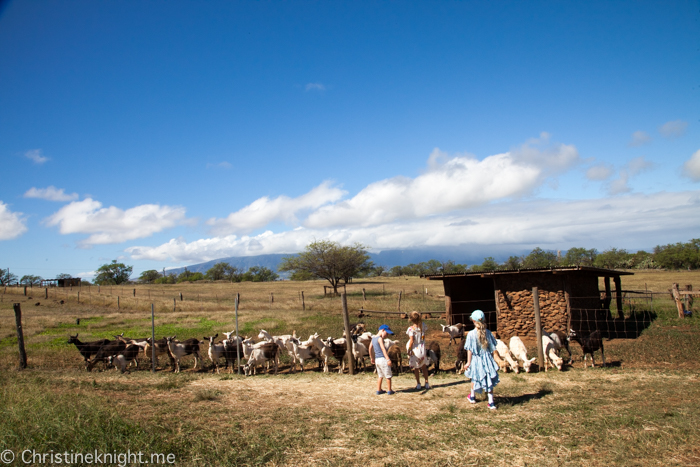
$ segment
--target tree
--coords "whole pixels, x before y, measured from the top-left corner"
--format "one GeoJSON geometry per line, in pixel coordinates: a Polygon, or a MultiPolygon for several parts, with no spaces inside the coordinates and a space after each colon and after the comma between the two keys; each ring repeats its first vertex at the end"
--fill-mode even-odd
{"type": "Polygon", "coordinates": [[[157,284],[175,284],[177,281],[177,276],[173,273],[171,273],[164,276],[162,276],[155,280],[156,285],[157,284]]]}
{"type": "Polygon", "coordinates": [[[105,264],[99,267],[96,272],[98,273],[93,282],[98,285],[111,285],[109,284],[118,285],[128,282],[134,266],[127,266],[122,263],[118,263],[115,259],[111,263],[105,264]]]}
{"type": "Polygon", "coordinates": [[[234,282],[239,282],[241,279],[241,274],[237,268],[232,266],[228,263],[224,262],[219,262],[206,271],[205,277],[210,280],[228,280],[234,282]]]}
{"type": "Polygon", "coordinates": [[[498,264],[493,257],[486,257],[483,262],[481,266],[481,270],[486,271],[493,271],[499,268],[498,264]]]}
{"type": "Polygon", "coordinates": [[[18,282],[18,279],[16,275],[12,273],[10,273],[9,268],[7,269],[0,269],[0,285],[6,286],[7,285],[18,282]]]}
{"type": "Polygon", "coordinates": [[[56,274],[55,279],[68,279],[72,278],[72,275],[67,273],[61,273],[57,275],[56,274]]]}
{"type": "Polygon", "coordinates": [[[664,268],[673,269],[695,269],[700,268],[700,239],[692,239],[687,243],[682,243],[670,244],[663,246],[657,246],[654,250],[654,262],[664,268]]]}
{"type": "Polygon", "coordinates": [[[625,249],[612,248],[604,251],[596,256],[594,263],[594,266],[611,269],[618,269],[627,268],[629,260],[631,256],[625,249]]]}
{"type": "Polygon", "coordinates": [[[243,275],[243,281],[259,282],[263,282],[274,281],[278,279],[279,275],[270,269],[266,267],[262,266],[253,266],[246,271],[243,275]]]}
{"type": "Polygon", "coordinates": [[[505,265],[506,269],[513,270],[520,269],[522,260],[520,257],[516,256],[510,256],[506,262],[505,261],[505,265]]]}
{"type": "Polygon", "coordinates": [[[142,272],[139,278],[140,281],[147,283],[153,283],[162,275],[156,270],[147,270],[142,272]]]}
{"type": "Polygon", "coordinates": [[[297,255],[283,258],[277,270],[284,271],[305,271],[318,278],[327,280],[331,284],[336,294],[339,282],[343,279],[347,280],[365,267],[369,259],[366,247],[358,243],[352,246],[341,246],[335,242],[325,240],[314,242],[308,245],[305,250],[297,255]]]}
{"type": "Polygon", "coordinates": [[[557,263],[557,255],[555,252],[542,250],[541,248],[537,247],[522,260],[522,268],[543,268],[555,266],[557,263]]]}
{"type": "Polygon", "coordinates": [[[577,248],[570,248],[566,253],[564,260],[565,265],[572,266],[591,266],[594,264],[596,257],[598,253],[596,249],[589,249],[581,248],[575,247],[577,248]]]}
{"type": "Polygon", "coordinates": [[[20,279],[20,283],[24,285],[39,285],[43,279],[41,276],[29,275],[25,275],[20,279]]]}

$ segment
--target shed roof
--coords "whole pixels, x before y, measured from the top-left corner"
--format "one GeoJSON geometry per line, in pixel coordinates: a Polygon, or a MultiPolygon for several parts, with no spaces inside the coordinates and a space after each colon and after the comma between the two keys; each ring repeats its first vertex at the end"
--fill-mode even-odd
{"type": "Polygon", "coordinates": [[[562,273],[576,273],[588,275],[594,275],[600,277],[618,277],[624,275],[633,275],[634,273],[630,272],[584,266],[563,266],[561,267],[539,268],[533,268],[506,270],[468,272],[451,274],[429,275],[421,276],[431,280],[442,280],[453,277],[487,277],[505,275],[539,273],[549,273],[553,274],[562,273]]]}

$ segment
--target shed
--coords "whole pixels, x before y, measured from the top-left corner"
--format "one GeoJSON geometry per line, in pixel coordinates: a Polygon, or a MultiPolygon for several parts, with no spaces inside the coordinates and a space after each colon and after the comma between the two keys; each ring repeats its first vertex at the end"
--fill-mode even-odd
{"type": "Polygon", "coordinates": [[[607,329],[604,323],[612,321],[610,306],[612,298],[611,277],[614,283],[618,317],[622,319],[622,299],[621,276],[634,273],[598,268],[580,266],[477,272],[467,272],[460,274],[432,275],[424,276],[430,280],[442,280],[444,286],[447,324],[463,323],[471,329],[470,314],[478,308],[485,312],[488,328],[502,339],[515,335],[535,337],[535,326],[533,288],[537,287],[542,326],[549,332],[555,331],[607,329]],[[599,290],[599,280],[604,277],[605,291],[599,290]]]}
{"type": "Polygon", "coordinates": [[[81,278],[64,278],[60,279],[46,279],[41,281],[41,286],[43,287],[47,286],[52,287],[70,287],[74,286],[79,287],[81,284],[81,278]]]}

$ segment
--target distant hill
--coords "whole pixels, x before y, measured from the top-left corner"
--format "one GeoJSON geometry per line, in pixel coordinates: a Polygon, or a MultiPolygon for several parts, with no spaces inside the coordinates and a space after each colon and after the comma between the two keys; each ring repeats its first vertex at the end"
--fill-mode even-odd
{"type": "MultiPolygon", "coordinates": [[[[418,263],[434,259],[442,262],[451,260],[459,264],[480,264],[484,261],[480,253],[470,255],[457,249],[446,248],[385,250],[378,253],[370,253],[370,257],[374,264],[390,268],[397,265],[404,266],[413,263],[418,263]]],[[[206,273],[215,263],[224,262],[240,270],[245,271],[254,266],[264,266],[276,272],[282,258],[290,255],[286,254],[270,254],[257,256],[237,257],[228,257],[186,266],[188,271],[206,273]]],[[[182,268],[166,269],[167,273],[181,274],[186,269],[182,268]]]]}

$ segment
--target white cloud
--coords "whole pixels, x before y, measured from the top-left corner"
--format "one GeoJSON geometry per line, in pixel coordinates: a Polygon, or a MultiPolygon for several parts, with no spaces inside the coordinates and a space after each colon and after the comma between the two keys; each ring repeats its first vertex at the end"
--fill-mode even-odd
{"type": "Polygon", "coordinates": [[[620,169],[619,177],[608,184],[608,191],[611,195],[615,195],[623,193],[628,193],[632,191],[632,189],[629,185],[630,178],[653,167],[653,163],[645,159],[645,156],[639,156],[631,160],[620,169]]]}
{"type": "Polygon", "coordinates": [[[36,164],[40,165],[48,161],[50,159],[42,155],[42,151],[40,149],[36,149],[34,150],[30,150],[25,153],[25,157],[31,160],[36,164]]]}
{"type": "Polygon", "coordinates": [[[634,132],[628,146],[636,147],[641,146],[650,142],[651,142],[652,138],[645,132],[640,130],[634,132]]]}
{"type": "Polygon", "coordinates": [[[181,207],[162,206],[153,204],[141,205],[125,210],[114,207],[103,208],[100,202],[88,198],[82,201],[75,201],[65,206],[45,220],[48,226],[58,225],[61,234],[91,234],[88,238],[78,243],[83,247],[87,247],[98,244],[112,244],[149,236],[165,229],[173,227],[184,222],[185,218],[185,209],[181,207]]]}
{"type": "Polygon", "coordinates": [[[612,195],[614,195],[631,192],[632,190],[628,183],[629,181],[629,173],[625,170],[621,170],[618,178],[610,182],[608,188],[608,192],[612,195]]]}
{"type": "Polygon", "coordinates": [[[196,262],[216,259],[229,256],[245,256],[276,253],[294,253],[302,250],[311,240],[328,239],[344,244],[358,242],[371,246],[373,251],[402,248],[439,246],[452,247],[471,245],[494,248],[498,245],[506,245],[513,250],[538,246],[546,248],[567,248],[573,245],[582,245],[605,248],[611,245],[620,245],[620,239],[623,234],[626,248],[647,247],[679,238],[692,238],[700,228],[700,219],[697,215],[700,204],[700,191],[676,193],[635,194],[608,198],[572,201],[552,200],[523,201],[488,205],[458,213],[373,226],[342,229],[307,229],[301,228],[279,233],[268,232],[252,237],[225,236],[197,240],[189,243],[180,238],[155,247],[131,247],[126,250],[134,260],[144,259],[161,261],[196,262]]]}
{"type": "Polygon", "coordinates": [[[600,164],[589,168],[586,172],[586,178],[590,180],[598,181],[607,180],[613,173],[613,169],[611,166],[604,164],[600,164]]]}
{"type": "Polygon", "coordinates": [[[206,166],[207,169],[214,168],[228,169],[232,168],[232,164],[226,161],[225,161],[215,164],[211,163],[207,163],[206,166]]]}
{"type": "Polygon", "coordinates": [[[305,89],[307,92],[312,90],[319,91],[324,91],[326,90],[326,86],[321,83],[310,83],[306,84],[305,89]]]}
{"type": "Polygon", "coordinates": [[[5,240],[10,240],[19,237],[27,231],[25,221],[22,217],[22,213],[10,211],[7,205],[0,201],[0,241],[5,240]]]}
{"type": "Polygon", "coordinates": [[[684,163],[684,175],[688,177],[697,182],[700,181],[700,149],[693,154],[689,160],[684,163]]]}
{"type": "Polygon", "coordinates": [[[49,187],[41,189],[33,187],[28,190],[24,195],[25,198],[37,198],[46,200],[63,202],[76,200],[79,197],[77,193],[66,194],[63,189],[58,189],[53,186],[49,186],[49,187]]]}
{"type": "Polygon", "coordinates": [[[261,228],[274,221],[282,221],[289,224],[297,224],[296,214],[301,211],[319,208],[325,204],[339,200],[346,193],[340,189],[332,186],[330,181],[326,181],[307,193],[296,198],[281,196],[273,199],[263,197],[222,219],[213,218],[207,221],[207,224],[212,226],[211,231],[214,235],[226,235],[234,233],[246,233],[256,229],[261,228]]]}
{"type": "Polygon", "coordinates": [[[659,132],[665,137],[670,138],[674,138],[682,136],[685,133],[688,123],[679,119],[674,121],[670,121],[664,124],[659,127],[659,132]]]}
{"type": "Polygon", "coordinates": [[[647,160],[646,160],[644,156],[640,156],[633,159],[625,165],[629,171],[631,175],[636,175],[653,167],[653,163],[647,160]]]}
{"type": "Polygon", "coordinates": [[[499,200],[516,198],[527,194],[540,185],[547,176],[558,174],[581,161],[575,146],[548,143],[549,135],[543,133],[540,138],[531,140],[511,152],[489,156],[481,160],[467,155],[450,158],[436,147],[428,158],[428,169],[416,178],[397,177],[372,183],[352,198],[332,205],[324,206],[309,215],[303,225],[310,228],[325,228],[349,226],[365,226],[378,225],[402,219],[420,218],[481,205],[499,200]]]}

